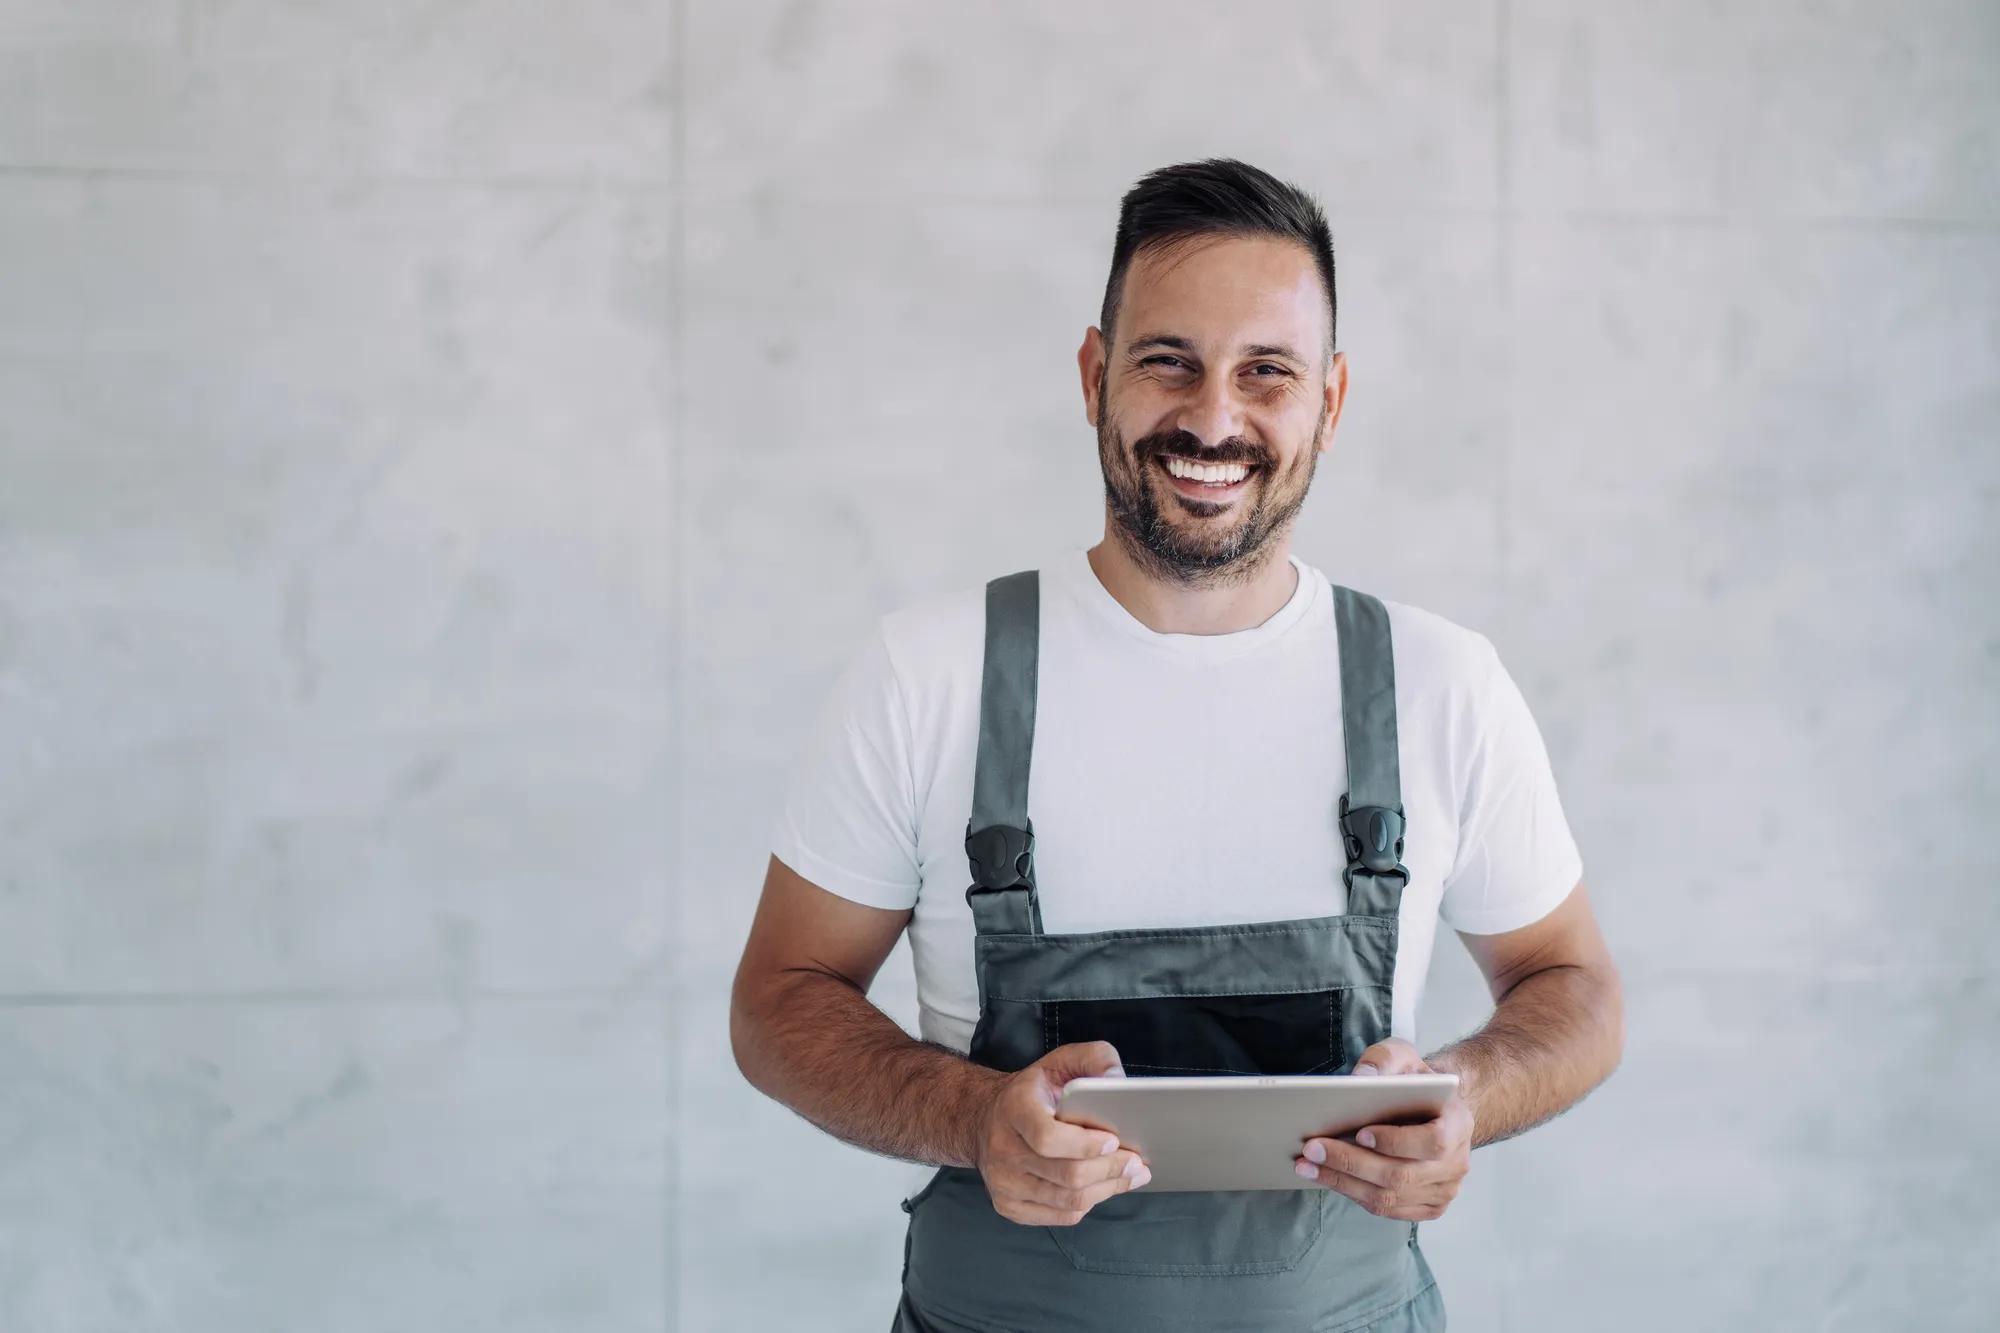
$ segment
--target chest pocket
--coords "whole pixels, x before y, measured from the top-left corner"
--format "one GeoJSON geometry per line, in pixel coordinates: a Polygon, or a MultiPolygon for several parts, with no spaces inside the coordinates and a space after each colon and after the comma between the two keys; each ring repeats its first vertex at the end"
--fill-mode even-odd
{"type": "Polygon", "coordinates": [[[1050,1001],[1043,1004],[1044,1053],[1071,1042],[1109,1041],[1119,1052],[1124,1069],[1132,1076],[1228,1074],[1323,1074],[1343,1071],[1348,1060],[1342,1042],[1344,989],[1333,989],[1277,994],[1234,994],[1050,1001]]]}

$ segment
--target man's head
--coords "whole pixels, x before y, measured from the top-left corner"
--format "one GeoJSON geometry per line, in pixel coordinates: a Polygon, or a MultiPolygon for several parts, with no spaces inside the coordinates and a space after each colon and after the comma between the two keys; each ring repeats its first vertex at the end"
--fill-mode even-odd
{"type": "Polygon", "coordinates": [[[1088,418],[1096,426],[1110,523],[1134,558],[1157,575],[1191,585],[1235,581],[1262,568],[1302,507],[1320,453],[1329,446],[1344,396],[1347,367],[1335,344],[1337,302],[1330,230],[1320,207],[1304,192],[1240,161],[1210,159],[1152,171],[1124,196],[1101,317],[1078,351],[1088,418]],[[1216,486],[1198,479],[1210,465],[1248,465],[1242,480],[1216,486]]]}

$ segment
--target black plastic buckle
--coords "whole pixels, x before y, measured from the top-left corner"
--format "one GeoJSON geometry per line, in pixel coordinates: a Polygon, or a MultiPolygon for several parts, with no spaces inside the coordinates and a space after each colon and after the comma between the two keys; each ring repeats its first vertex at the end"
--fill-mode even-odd
{"type": "Polygon", "coordinates": [[[1379,806],[1349,807],[1347,795],[1343,795],[1340,802],[1340,822],[1350,868],[1362,868],[1376,874],[1386,874],[1400,870],[1404,846],[1405,821],[1402,810],[1379,806]]]}
{"type": "Polygon", "coordinates": [[[1030,819],[1027,828],[1020,829],[1005,825],[994,825],[974,832],[968,823],[965,845],[973,876],[974,887],[987,890],[1000,890],[1018,886],[1032,888],[1034,836],[1030,819]]]}

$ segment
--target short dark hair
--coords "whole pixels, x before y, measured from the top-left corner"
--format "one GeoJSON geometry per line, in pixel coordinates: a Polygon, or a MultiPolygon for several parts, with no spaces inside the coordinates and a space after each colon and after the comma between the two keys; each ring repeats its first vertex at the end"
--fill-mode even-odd
{"type": "Polygon", "coordinates": [[[1205,235],[1270,236],[1293,241],[1307,248],[1318,267],[1329,305],[1328,356],[1337,348],[1337,296],[1331,231],[1321,206],[1302,189],[1236,159],[1213,158],[1156,169],[1143,177],[1123,196],[1109,277],[1100,316],[1100,330],[1109,342],[1122,298],[1122,282],[1136,254],[1150,246],[1173,244],[1205,235]]]}

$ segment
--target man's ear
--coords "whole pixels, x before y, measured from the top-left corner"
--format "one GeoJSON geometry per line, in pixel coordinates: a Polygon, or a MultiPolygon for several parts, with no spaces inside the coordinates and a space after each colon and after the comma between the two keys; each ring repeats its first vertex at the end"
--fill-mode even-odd
{"type": "Polygon", "coordinates": [[[1332,356],[1327,372],[1324,390],[1325,396],[1325,418],[1318,447],[1320,452],[1330,451],[1333,436],[1345,399],[1347,384],[1347,369],[1345,353],[1336,351],[1332,356]]]}
{"type": "Polygon", "coordinates": [[[1096,428],[1101,405],[1099,401],[1099,389],[1105,363],[1105,347],[1101,331],[1094,325],[1087,328],[1083,341],[1078,350],[1077,357],[1083,392],[1087,423],[1096,428]]]}

